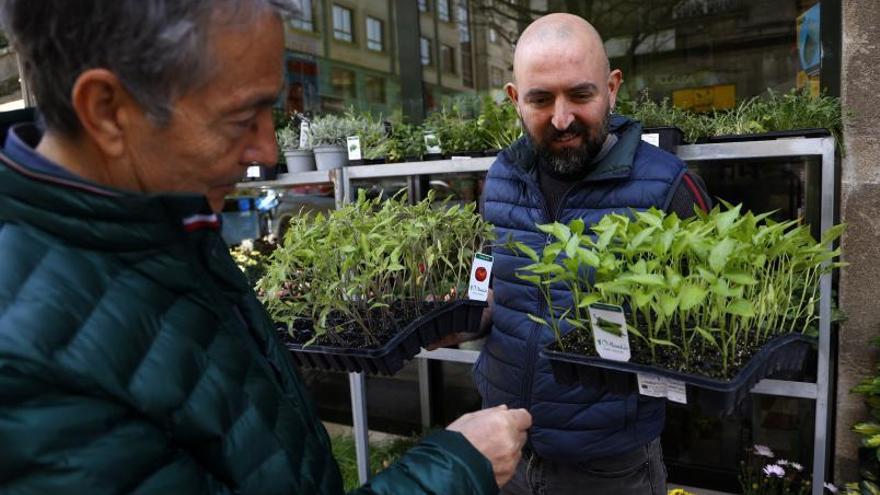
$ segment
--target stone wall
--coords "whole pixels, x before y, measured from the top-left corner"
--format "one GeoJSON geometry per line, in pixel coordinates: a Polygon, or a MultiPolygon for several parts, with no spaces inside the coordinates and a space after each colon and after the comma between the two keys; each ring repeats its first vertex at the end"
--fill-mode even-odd
{"type": "Polygon", "coordinates": [[[849,225],[842,243],[844,260],[851,265],[841,270],[839,300],[841,307],[850,319],[841,326],[837,386],[835,448],[835,478],[837,482],[857,480],[857,451],[859,436],[849,430],[853,424],[866,418],[866,411],[861,396],[850,394],[852,387],[873,371],[878,356],[877,349],[867,343],[880,334],[880,128],[880,2],[876,0],[842,0],[842,30],[841,93],[844,110],[852,113],[845,126],[846,156],[842,159],[841,180],[841,220],[849,225]]]}

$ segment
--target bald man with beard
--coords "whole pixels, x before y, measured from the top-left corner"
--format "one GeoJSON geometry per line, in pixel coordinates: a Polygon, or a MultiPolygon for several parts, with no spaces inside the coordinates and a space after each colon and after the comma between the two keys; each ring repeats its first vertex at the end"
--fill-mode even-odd
{"type": "MultiPolygon", "coordinates": [[[[570,14],[552,14],[536,20],[521,34],[514,57],[514,81],[506,85],[506,93],[515,105],[523,124],[524,136],[501,153],[489,170],[481,200],[485,219],[495,225],[498,238],[522,242],[539,252],[550,240],[535,225],[583,219],[588,227],[610,213],[628,214],[653,207],[677,213],[680,218],[693,216],[695,206],[707,211],[710,203],[701,181],[677,157],[641,140],[641,124],[612,112],[622,81],[621,70],[611,70],[600,35],[586,20],[570,14]]],[[[495,259],[491,330],[475,368],[475,378],[486,408],[501,404],[528,409],[534,418],[529,440],[513,480],[502,491],[506,494],[665,494],[666,474],[659,441],[665,418],[665,401],[632,394],[627,396],[613,395],[601,386],[565,386],[555,383],[548,360],[539,357],[539,351],[554,338],[549,329],[528,319],[528,314],[549,318],[548,308],[537,290],[515,277],[517,270],[531,262],[499,244],[494,250],[495,259]]],[[[571,295],[560,292],[554,306],[563,308],[571,304],[571,295]]]]}

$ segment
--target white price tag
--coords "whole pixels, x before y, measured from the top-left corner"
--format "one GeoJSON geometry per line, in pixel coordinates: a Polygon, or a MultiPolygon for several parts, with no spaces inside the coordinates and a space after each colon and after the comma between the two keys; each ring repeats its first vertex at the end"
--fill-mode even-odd
{"type": "Polygon", "coordinates": [[[480,253],[476,253],[473,261],[468,292],[468,298],[472,300],[487,301],[492,266],[494,257],[480,253]]]}
{"type": "Polygon", "coordinates": [[[348,156],[349,160],[358,160],[362,159],[361,146],[360,140],[359,136],[348,136],[347,139],[347,144],[348,156]]]}
{"type": "Polygon", "coordinates": [[[261,177],[261,173],[260,166],[258,165],[248,166],[246,173],[247,178],[255,178],[259,179],[261,177]]]}
{"type": "Polygon", "coordinates": [[[626,322],[623,308],[619,306],[597,303],[588,307],[595,347],[601,358],[618,361],[629,361],[631,354],[626,322]]]}
{"type": "Polygon", "coordinates": [[[304,121],[300,125],[300,130],[299,149],[307,149],[309,145],[309,123],[304,121]]]}
{"type": "Polygon", "coordinates": [[[644,396],[667,398],[667,389],[666,382],[663,378],[656,375],[640,373],[637,373],[637,378],[639,393],[644,396]]]}
{"type": "Polygon", "coordinates": [[[442,153],[441,144],[439,138],[438,139],[434,133],[425,133],[424,138],[426,149],[426,154],[438,154],[442,153]]]}
{"type": "Polygon", "coordinates": [[[468,160],[473,158],[469,156],[454,156],[454,155],[449,158],[452,160],[468,160]]]}
{"type": "Polygon", "coordinates": [[[641,135],[641,139],[646,142],[655,146],[659,147],[660,135],[659,133],[645,133],[641,135]]]}
{"type": "Polygon", "coordinates": [[[671,401],[683,404],[687,404],[686,393],[686,385],[684,382],[678,381],[668,378],[665,379],[667,392],[666,397],[671,401]]]}

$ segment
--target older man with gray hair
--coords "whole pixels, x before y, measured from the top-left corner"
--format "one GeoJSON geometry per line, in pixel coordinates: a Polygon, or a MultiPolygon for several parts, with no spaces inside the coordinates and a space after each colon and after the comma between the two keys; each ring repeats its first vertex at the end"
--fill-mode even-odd
{"type": "MultiPolygon", "coordinates": [[[[18,124],[8,131],[0,158],[0,491],[7,493],[342,493],[342,484],[327,435],[288,355],[277,339],[269,319],[231,259],[219,235],[217,213],[251,162],[274,163],[276,152],[271,109],[282,87],[283,27],[280,15],[287,3],[276,0],[2,0],[3,26],[22,59],[25,75],[36,96],[44,125],[18,124]]],[[[527,412],[502,406],[464,416],[423,441],[357,492],[361,493],[495,493],[512,475],[531,420],[527,412]]]]}

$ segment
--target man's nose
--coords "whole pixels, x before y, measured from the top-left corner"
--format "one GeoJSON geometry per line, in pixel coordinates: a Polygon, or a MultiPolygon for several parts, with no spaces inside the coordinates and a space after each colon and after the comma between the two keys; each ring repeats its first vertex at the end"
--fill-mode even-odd
{"type": "Polygon", "coordinates": [[[271,109],[266,108],[260,111],[251,128],[252,139],[248,146],[245,150],[242,159],[242,163],[247,163],[258,162],[262,164],[271,165],[277,163],[277,144],[275,135],[271,109]]]}
{"type": "Polygon", "coordinates": [[[575,118],[568,103],[564,98],[559,98],[555,101],[551,122],[557,131],[563,131],[568,128],[575,118]]]}

